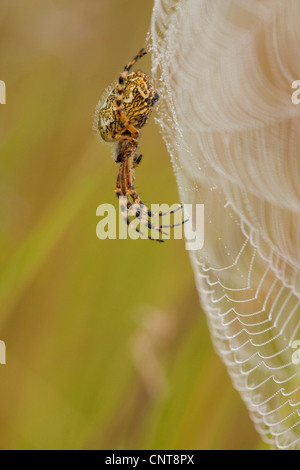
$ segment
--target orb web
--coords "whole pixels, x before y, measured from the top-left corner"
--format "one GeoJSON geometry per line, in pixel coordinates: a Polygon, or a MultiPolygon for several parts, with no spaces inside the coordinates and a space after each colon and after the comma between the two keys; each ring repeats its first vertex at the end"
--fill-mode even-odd
{"type": "Polygon", "coordinates": [[[150,35],[155,86],[160,95],[158,120],[172,160],[182,203],[205,204],[205,248],[190,253],[200,300],[207,317],[215,348],[226,365],[233,382],[247,406],[257,430],[266,442],[279,449],[300,449],[300,366],[292,361],[294,341],[300,340],[300,134],[300,107],[292,103],[292,82],[300,78],[300,62],[297,58],[300,50],[300,2],[290,0],[155,0],[150,35]]]}

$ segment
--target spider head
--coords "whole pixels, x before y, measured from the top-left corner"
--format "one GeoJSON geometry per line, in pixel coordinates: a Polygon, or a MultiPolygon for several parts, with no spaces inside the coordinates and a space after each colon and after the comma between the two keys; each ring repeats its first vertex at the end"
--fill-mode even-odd
{"type": "Polygon", "coordinates": [[[154,94],[152,107],[159,99],[159,94],[155,91],[154,94]]]}

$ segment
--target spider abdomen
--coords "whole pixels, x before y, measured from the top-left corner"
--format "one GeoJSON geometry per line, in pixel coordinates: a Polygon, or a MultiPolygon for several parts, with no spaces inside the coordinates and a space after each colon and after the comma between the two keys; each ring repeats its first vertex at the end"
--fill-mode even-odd
{"type": "MultiPolygon", "coordinates": [[[[123,92],[122,109],[126,114],[131,123],[136,129],[140,129],[144,126],[148,119],[153,106],[158,99],[158,95],[154,90],[153,86],[149,82],[148,76],[140,72],[134,72],[129,74],[126,80],[123,92]]],[[[102,139],[109,142],[120,140],[120,136],[124,136],[128,134],[128,130],[125,128],[118,115],[116,103],[118,95],[118,89],[116,85],[101,106],[97,110],[97,126],[102,139]]]]}

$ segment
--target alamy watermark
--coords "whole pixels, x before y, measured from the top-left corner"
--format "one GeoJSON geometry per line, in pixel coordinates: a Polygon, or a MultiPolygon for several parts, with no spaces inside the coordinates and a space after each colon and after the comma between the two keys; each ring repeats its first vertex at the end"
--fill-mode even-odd
{"type": "Polygon", "coordinates": [[[5,342],[0,340],[0,365],[5,365],[6,363],[6,346],[5,342]]]}
{"type": "MultiPolygon", "coordinates": [[[[0,80],[0,104],[6,104],[6,85],[4,81],[0,80]]],[[[6,347],[5,342],[0,340],[0,364],[6,364],[6,347]]]]}
{"type": "Polygon", "coordinates": [[[6,104],[6,85],[4,81],[0,80],[0,104],[6,104]]]}
{"type": "Polygon", "coordinates": [[[291,86],[294,89],[296,89],[296,91],[294,91],[291,97],[292,103],[296,105],[298,105],[300,102],[300,80],[294,80],[291,86]]]}
{"type": "Polygon", "coordinates": [[[159,235],[162,240],[185,238],[186,245],[186,249],[192,251],[202,249],[204,244],[204,204],[183,204],[178,211],[178,205],[169,206],[168,204],[152,204],[150,209],[151,217],[148,216],[148,210],[136,204],[133,205],[126,211],[128,201],[125,195],[119,206],[118,216],[115,207],[111,204],[102,204],[97,207],[96,216],[101,218],[97,225],[96,230],[97,237],[101,240],[110,239],[125,239],[129,238],[134,240],[141,239],[148,240],[148,227],[151,238],[157,239],[159,235]],[[162,228],[160,233],[157,228],[160,224],[162,228]],[[130,218],[129,227],[126,222],[130,218]],[[158,214],[163,214],[162,218],[158,214]]]}
{"type": "Polygon", "coordinates": [[[299,365],[300,363],[300,340],[297,340],[292,343],[292,348],[296,350],[292,355],[292,363],[296,365],[299,365]]]}
{"type": "MultiPolygon", "coordinates": [[[[0,104],[6,104],[6,85],[4,81],[0,80],[0,104]]],[[[2,364],[6,364],[6,347],[5,342],[0,340],[0,365],[2,364]]]]}

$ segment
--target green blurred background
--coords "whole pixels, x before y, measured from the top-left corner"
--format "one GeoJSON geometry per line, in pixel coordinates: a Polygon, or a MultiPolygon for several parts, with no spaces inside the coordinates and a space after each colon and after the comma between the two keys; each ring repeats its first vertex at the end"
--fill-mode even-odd
{"type": "MultiPolygon", "coordinates": [[[[116,79],[123,66],[144,44],[151,17],[153,0],[0,0],[0,77],[7,85],[7,104],[0,107],[1,174],[0,178],[1,218],[0,339],[6,341],[7,365],[0,365],[0,449],[253,449],[262,447],[239,395],[233,390],[224,366],[214,352],[194,284],[192,271],[183,241],[173,240],[160,244],[139,240],[98,240],[96,236],[96,207],[102,203],[118,204],[114,193],[117,165],[113,162],[111,147],[99,141],[92,129],[94,109],[105,88],[116,79]]],[[[172,164],[153,116],[144,130],[141,148],[144,158],[136,173],[136,188],[148,203],[179,202],[172,164]]],[[[151,57],[147,56],[139,66],[149,74],[151,57]]]]}

